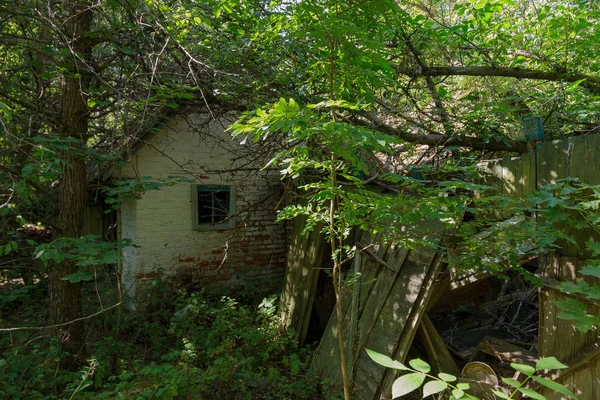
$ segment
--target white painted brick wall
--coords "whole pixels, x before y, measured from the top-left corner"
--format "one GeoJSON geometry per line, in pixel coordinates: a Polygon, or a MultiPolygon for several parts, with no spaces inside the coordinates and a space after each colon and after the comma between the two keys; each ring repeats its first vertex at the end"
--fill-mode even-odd
{"type": "Polygon", "coordinates": [[[135,250],[126,249],[124,253],[124,284],[135,287],[135,282],[128,282],[136,276],[138,280],[155,276],[158,271],[168,275],[179,275],[193,281],[235,281],[241,273],[257,277],[264,276],[271,279],[283,276],[287,242],[284,224],[275,223],[275,209],[280,197],[278,183],[262,174],[231,176],[213,172],[232,168],[233,154],[227,151],[227,147],[235,149],[237,145],[215,122],[203,127],[205,132],[197,131],[192,127],[200,119],[191,117],[177,117],[169,122],[166,127],[148,140],[149,145],[145,145],[133,154],[129,163],[114,174],[114,178],[131,178],[136,176],[150,176],[154,179],[165,179],[173,175],[196,179],[197,184],[226,184],[236,186],[236,211],[241,214],[236,218],[236,229],[206,231],[192,229],[192,183],[181,183],[146,192],[141,198],[122,208],[120,220],[122,237],[131,237],[139,247],[135,250]],[[261,206],[248,213],[242,211],[252,206],[259,201],[261,206]],[[225,260],[222,250],[228,242],[227,256],[225,260]]]}

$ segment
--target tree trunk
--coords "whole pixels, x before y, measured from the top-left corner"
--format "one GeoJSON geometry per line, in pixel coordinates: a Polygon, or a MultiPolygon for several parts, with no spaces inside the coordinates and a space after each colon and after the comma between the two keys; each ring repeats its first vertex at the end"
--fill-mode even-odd
{"type": "MultiPolygon", "coordinates": [[[[90,30],[92,19],[92,11],[88,1],[66,1],[66,19],[64,23],[64,32],[70,51],[69,57],[70,65],[64,75],[62,94],[62,102],[60,138],[68,141],[69,149],[59,151],[62,164],[62,173],[59,190],[58,217],[59,236],[66,238],[79,238],[82,230],[86,200],[86,160],[85,147],[88,136],[89,110],[87,103],[87,95],[91,74],[88,66],[91,55],[92,43],[83,35],[90,30]]],[[[54,263],[49,270],[49,302],[51,322],[56,325],[76,320],[83,316],[80,284],[62,280],[64,276],[77,272],[78,268],[73,261],[67,260],[60,263],[54,263]]],[[[76,367],[84,362],[86,354],[85,343],[86,336],[84,322],[80,320],[56,328],[60,332],[62,349],[69,354],[62,362],[63,367],[76,367]]]]}

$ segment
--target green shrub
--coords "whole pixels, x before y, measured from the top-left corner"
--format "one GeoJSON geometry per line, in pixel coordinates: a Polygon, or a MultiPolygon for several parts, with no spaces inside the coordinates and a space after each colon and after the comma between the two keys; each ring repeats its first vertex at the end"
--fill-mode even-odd
{"type": "Polygon", "coordinates": [[[202,292],[183,297],[178,300],[179,307],[172,317],[168,333],[176,338],[175,347],[158,362],[147,365],[135,372],[134,377],[119,377],[120,382],[106,394],[107,398],[115,395],[142,398],[172,399],[178,396],[212,399],[250,399],[259,397],[274,399],[291,399],[314,398],[317,384],[306,380],[303,373],[307,366],[305,353],[300,350],[291,336],[283,335],[279,332],[273,297],[266,299],[255,309],[238,303],[235,299],[226,296],[216,299],[202,292]]]}
{"type": "Polygon", "coordinates": [[[220,294],[213,289],[193,294],[170,292],[167,285],[159,284],[152,287],[146,309],[125,316],[117,332],[116,313],[108,313],[98,320],[88,322],[99,325],[88,329],[95,334],[89,337],[89,364],[79,371],[71,372],[58,369],[59,347],[48,332],[40,331],[30,339],[30,332],[25,331],[11,337],[5,333],[0,337],[0,357],[0,399],[153,399],[162,400],[192,398],[197,399],[317,399],[317,383],[305,378],[309,351],[299,348],[293,336],[280,333],[274,295],[266,298],[256,306],[256,292],[240,295],[249,304],[220,294]]]}

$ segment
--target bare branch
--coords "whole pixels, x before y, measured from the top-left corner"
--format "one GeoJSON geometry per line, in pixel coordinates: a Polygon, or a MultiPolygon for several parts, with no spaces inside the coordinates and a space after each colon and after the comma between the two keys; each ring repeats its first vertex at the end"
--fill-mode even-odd
{"type": "Polygon", "coordinates": [[[74,319],[70,321],[63,323],[48,326],[38,327],[24,327],[4,328],[0,328],[0,332],[10,332],[28,330],[39,330],[52,329],[69,325],[73,323],[82,321],[88,319],[92,318],[117,307],[123,303],[119,302],[109,307],[104,308],[97,312],[84,317],[74,319]]]}

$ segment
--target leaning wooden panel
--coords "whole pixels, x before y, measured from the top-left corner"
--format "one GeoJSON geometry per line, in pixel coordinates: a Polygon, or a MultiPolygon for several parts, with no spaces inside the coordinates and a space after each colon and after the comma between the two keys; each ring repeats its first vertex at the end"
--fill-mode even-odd
{"type": "MultiPolygon", "coordinates": [[[[433,254],[431,264],[428,268],[422,283],[421,289],[413,306],[409,317],[398,340],[393,356],[394,359],[404,361],[415,336],[417,328],[426,309],[432,294],[435,281],[442,267],[441,256],[438,254],[433,254]]],[[[384,375],[380,388],[381,392],[377,393],[378,398],[385,394],[390,393],[393,382],[399,375],[399,371],[388,369],[384,375]]]]}
{"type": "Polygon", "coordinates": [[[373,327],[377,320],[393,287],[392,283],[396,281],[401,268],[408,253],[405,249],[397,248],[389,251],[387,259],[382,261],[387,266],[381,268],[369,296],[365,299],[364,308],[360,314],[360,318],[358,324],[358,338],[357,342],[358,348],[363,347],[372,331],[373,327]]]}
{"type": "MultiPolygon", "coordinates": [[[[403,265],[395,281],[379,317],[372,329],[366,343],[358,348],[357,366],[360,370],[367,371],[379,381],[377,391],[372,394],[372,399],[379,399],[382,393],[388,393],[391,388],[391,382],[388,386],[386,377],[390,375],[390,370],[384,369],[382,373],[375,363],[366,354],[364,349],[368,348],[395,357],[405,355],[415,335],[416,328],[425,309],[425,299],[429,298],[435,277],[439,271],[439,256],[427,250],[419,249],[410,253],[403,265]],[[416,284],[419,279],[421,284],[416,284]],[[428,263],[424,262],[428,259],[428,263]]],[[[357,374],[353,387],[358,390],[365,386],[361,375],[357,374]]]]}
{"type": "MultiPolygon", "coordinates": [[[[351,305],[343,301],[344,317],[343,325],[347,337],[352,331],[354,336],[345,338],[349,359],[354,360],[350,366],[354,379],[351,383],[356,398],[373,400],[381,390],[381,382],[386,373],[386,369],[372,362],[365,352],[366,347],[390,355],[394,354],[400,342],[404,346],[410,346],[419,320],[425,308],[422,301],[426,296],[420,294],[425,286],[429,294],[438,270],[440,256],[426,249],[411,251],[398,247],[372,246],[370,254],[362,254],[361,270],[363,274],[361,278],[368,286],[366,291],[355,297],[360,299],[358,320],[353,329],[351,322],[351,305]],[[406,333],[410,340],[402,338],[406,333]]],[[[312,374],[330,382],[333,387],[340,387],[341,381],[338,364],[339,356],[337,341],[337,322],[335,314],[330,320],[324,336],[313,358],[310,370],[312,374]]],[[[346,299],[351,297],[348,293],[346,299]]]]}
{"type": "MultiPolygon", "coordinates": [[[[360,337],[365,331],[365,321],[369,320],[380,312],[373,308],[374,299],[384,294],[382,301],[387,297],[389,282],[393,282],[396,272],[390,268],[386,262],[404,257],[400,254],[404,249],[391,249],[387,246],[374,245],[370,249],[377,252],[372,257],[367,254],[361,256],[362,264],[360,269],[366,273],[360,276],[360,282],[365,284],[365,288],[361,288],[361,293],[364,289],[367,294],[364,300],[360,301],[358,321],[356,321],[356,337],[360,337]],[[387,260],[381,259],[383,255],[387,260]]],[[[331,317],[311,363],[310,374],[320,377],[329,382],[331,388],[341,387],[341,373],[339,365],[339,351],[337,335],[337,317],[335,312],[331,317]]],[[[342,296],[342,306],[344,318],[343,324],[346,348],[349,353],[355,346],[355,337],[349,338],[352,318],[350,314],[352,294],[345,287],[342,296]]],[[[349,354],[348,359],[354,360],[354,354],[349,354]]],[[[365,237],[364,242],[369,239],[365,237]]]]}
{"type": "Polygon", "coordinates": [[[360,328],[356,349],[358,360],[363,359],[370,363],[370,359],[364,359],[364,352],[373,334],[379,333],[379,337],[374,340],[384,340],[385,345],[372,349],[380,352],[389,348],[388,354],[393,351],[398,333],[389,328],[395,326],[399,321],[403,326],[404,322],[400,320],[408,317],[412,306],[411,302],[400,300],[393,300],[401,290],[400,286],[405,284],[402,280],[407,277],[409,259],[414,258],[413,253],[400,248],[390,253],[386,261],[390,268],[381,273],[372,296],[369,297],[365,306],[365,312],[361,315],[360,328]]]}
{"type": "Polygon", "coordinates": [[[318,229],[302,234],[307,218],[303,216],[295,219],[287,259],[286,271],[284,281],[284,286],[280,300],[281,322],[283,329],[293,329],[297,334],[299,342],[303,343],[306,336],[314,299],[314,295],[316,287],[325,245],[325,237],[318,229]]]}

